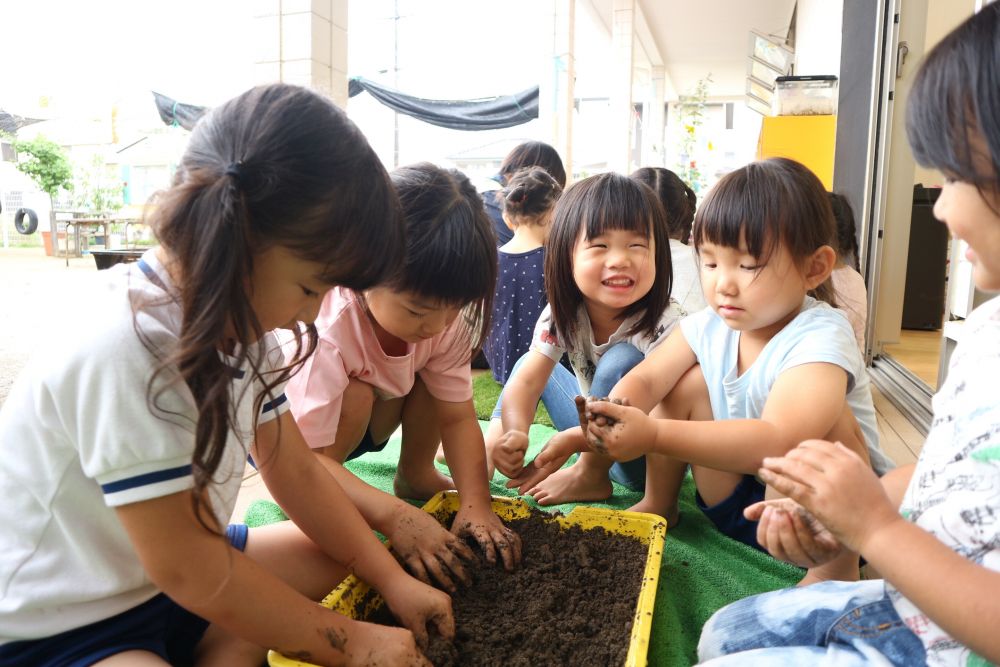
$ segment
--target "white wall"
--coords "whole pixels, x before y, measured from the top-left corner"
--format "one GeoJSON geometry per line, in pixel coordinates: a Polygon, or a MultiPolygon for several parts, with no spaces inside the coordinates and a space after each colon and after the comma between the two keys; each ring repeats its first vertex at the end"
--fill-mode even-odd
{"type": "Polygon", "coordinates": [[[840,65],[843,0],[798,0],[796,11],[795,38],[795,75],[839,75],[840,65]]]}
{"type": "MultiPolygon", "coordinates": [[[[927,15],[927,23],[925,41],[925,54],[952,30],[972,15],[975,9],[976,0],[928,0],[927,15]]],[[[924,168],[918,164],[915,170],[914,184],[921,183],[928,187],[941,185],[944,179],[937,170],[924,168]]],[[[919,63],[918,59],[911,56],[906,63],[907,68],[916,67],[919,63]]]]}

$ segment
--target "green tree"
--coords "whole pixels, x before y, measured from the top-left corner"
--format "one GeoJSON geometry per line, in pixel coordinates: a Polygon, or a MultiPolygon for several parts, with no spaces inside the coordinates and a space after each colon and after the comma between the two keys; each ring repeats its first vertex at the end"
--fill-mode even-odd
{"type": "Polygon", "coordinates": [[[72,190],[72,166],[61,146],[41,135],[32,140],[21,140],[14,138],[12,144],[18,154],[17,168],[34,180],[41,190],[45,192],[53,199],[60,189],[72,190]]]}
{"type": "Polygon", "coordinates": [[[17,169],[31,178],[42,191],[49,195],[50,203],[50,230],[53,234],[53,244],[55,240],[55,215],[52,204],[60,189],[69,191],[73,190],[72,177],[72,166],[65,152],[59,144],[39,135],[33,140],[23,140],[13,138],[11,142],[18,155],[17,169]]]}

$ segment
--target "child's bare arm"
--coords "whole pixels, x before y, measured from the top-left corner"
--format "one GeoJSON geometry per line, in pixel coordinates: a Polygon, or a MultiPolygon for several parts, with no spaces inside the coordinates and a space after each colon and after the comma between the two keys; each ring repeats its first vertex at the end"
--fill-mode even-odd
{"type": "MultiPolygon", "coordinates": [[[[371,486],[327,456],[317,455],[319,462],[342,488],[369,526],[388,537],[394,550],[413,574],[426,583],[437,582],[449,591],[454,591],[454,580],[465,581],[469,578],[461,561],[474,557],[466,545],[442,526],[430,515],[404,501],[371,486]]],[[[278,431],[267,424],[263,424],[253,451],[254,460],[264,477],[268,476],[272,457],[281,455],[284,447],[295,448],[308,447],[297,428],[288,428],[287,421],[295,421],[287,414],[281,416],[282,424],[281,436],[286,444],[279,448],[268,447],[266,443],[274,443],[278,431]]]]}
{"type": "Polygon", "coordinates": [[[389,552],[378,540],[344,491],[312,451],[306,446],[290,413],[286,413],[277,419],[259,425],[256,435],[255,451],[261,462],[261,475],[276,501],[301,530],[332,558],[369,583],[381,593],[400,620],[420,637],[424,634],[427,619],[444,614],[450,618],[450,602],[445,594],[407,575],[389,552]]]}
{"type": "Polygon", "coordinates": [[[470,578],[463,561],[469,561],[475,557],[465,542],[446,529],[431,515],[397,497],[384,492],[368,484],[327,456],[319,456],[320,462],[341,486],[372,528],[383,534],[390,540],[392,548],[414,576],[428,584],[435,582],[451,593],[456,590],[455,580],[468,585],[470,578]]]}
{"type": "Polygon", "coordinates": [[[501,408],[501,418],[504,431],[514,430],[526,432],[533,420],[538,402],[556,363],[539,351],[529,350],[518,371],[509,378],[504,388],[503,401],[501,408]]]}
{"type": "MultiPolygon", "coordinates": [[[[232,633],[253,643],[325,665],[359,664],[378,655],[412,664],[425,665],[409,631],[384,632],[376,626],[351,620],[318,605],[229,545],[226,539],[210,532],[195,517],[189,491],[119,507],[117,513],[148,575],[159,588],[184,607],[232,633]]],[[[448,632],[450,613],[439,618],[442,630],[448,632]]],[[[218,529],[209,512],[203,511],[203,517],[208,525],[218,529]]],[[[208,507],[207,495],[203,507],[208,507]]]]}
{"type": "Polygon", "coordinates": [[[482,431],[477,420],[473,401],[451,402],[434,399],[435,407],[440,428],[442,443],[452,476],[459,494],[461,507],[453,523],[452,532],[459,536],[467,534],[477,540],[490,564],[496,562],[498,554],[508,572],[520,562],[521,548],[520,537],[506,526],[492,510],[482,431]]]}
{"type": "Polygon", "coordinates": [[[670,335],[641,362],[633,368],[617,383],[609,394],[609,398],[628,398],[629,404],[648,414],[674,387],[687,370],[697,363],[697,359],[678,325],[670,335]]]}
{"type": "Polygon", "coordinates": [[[529,444],[528,431],[535,414],[536,406],[555,365],[551,359],[536,351],[529,351],[525,360],[519,368],[517,373],[510,377],[504,389],[501,413],[502,430],[499,436],[486,442],[486,453],[496,468],[503,474],[509,477],[517,477],[524,465],[524,458],[529,444]]]}
{"type": "Polygon", "coordinates": [[[842,445],[821,441],[807,441],[784,457],[765,460],[761,475],[765,482],[807,508],[846,546],[861,553],[880,573],[925,614],[956,639],[992,662],[1000,662],[1000,637],[995,630],[1000,622],[1000,573],[980,566],[962,556],[919,527],[905,520],[879,480],[861,458],[842,445]]]}
{"type": "Polygon", "coordinates": [[[846,372],[838,366],[824,363],[812,363],[792,368],[781,374],[772,387],[760,419],[735,419],[715,421],[652,420],[639,410],[598,402],[590,404],[591,414],[611,417],[617,423],[601,428],[591,423],[589,439],[601,438],[609,456],[618,460],[628,460],[649,452],[663,454],[698,465],[731,472],[754,474],[764,457],[784,455],[804,439],[825,436],[843,415],[847,382],[846,372]]]}

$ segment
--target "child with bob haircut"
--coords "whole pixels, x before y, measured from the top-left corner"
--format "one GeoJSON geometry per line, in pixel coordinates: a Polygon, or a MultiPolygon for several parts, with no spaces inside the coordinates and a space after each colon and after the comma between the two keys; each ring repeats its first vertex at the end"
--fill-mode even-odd
{"type": "Polygon", "coordinates": [[[549,443],[581,437],[579,414],[573,397],[582,393],[606,394],[624,375],[663,342],[681,315],[671,298],[671,259],[664,209],[650,188],[623,175],[605,173],[580,181],[567,190],[557,204],[546,248],[545,281],[549,302],[537,322],[530,351],[518,362],[499,399],[487,437],[491,460],[520,492],[532,495],[539,504],[548,505],[577,500],[602,500],[612,495],[611,477],[634,486],[636,475],[599,453],[584,452],[573,466],[540,483],[529,483],[533,467],[523,468],[528,442],[527,432],[541,396],[558,431],[549,443]],[[573,370],[572,374],[558,362],[567,353],[573,370]]]}
{"type": "MultiPolygon", "coordinates": [[[[760,518],[764,545],[794,562],[819,562],[843,548],[859,551],[884,578],[853,583],[829,582],[751,597],[719,610],[704,626],[698,656],[712,665],[801,665],[805,664],[980,665],[1000,663],[1000,520],[1000,401],[996,391],[1000,368],[1000,299],[994,298],[979,306],[967,319],[944,385],[934,398],[934,420],[917,463],[877,479],[858,457],[838,443],[809,440],[782,457],[765,458],[759,475],[789,499],[752,506],[747,513],[760,518]],[[800,519],[805,512],[816,520],[807,524],[800,519]]],[[[947,177],[933,211],[950,229],[955,242],[964,241],[978,289],[1000,292],[1000,78],[1000,4],[987,5],[934,46],[916,75],[907,112],[907,133],[918,163],[940,169],[947,177]]]]}
{"type": "Polygon", "coordinates": [[[309,325],[291,365],[301,364],[316,347],[312,323],[324,294],[334,284],[365,290],[385,279],[402,255],[402,225],[388,177],[360,132],[329,100],[305,88],[278,84],[254,88],[210,112],[194,129],[170,189],[158,197],[151,221],[161,245],[146,252],[140,261],[99,272],[73,320],[74,335],[49,346],[24,369],[0,412],[0,493],[0,663],[7,665],[201,664],[260,665],[268,648],[321,664],[429,664],[418,651],[430,624],[447,635],[454,631],[449,596],[408,576],[376,538],[329,470],[308,450],[288,410],[283,387],[289,374],[271,330],[301,322],[309,325]],[[315,603],[351,571],[377,587],[407,630],[350,620],[315,603]],[[254,529],[229,523],[249,453],[257,463],[265,484],[293,521],[254,529]]]}
{"type": "MultiPolygon", "coordinates": [[[[615,460],[626,461],[645,454],[648,470],[644,510],[675,518],[677,496],[687,463],[692,467],[699,506],[722,533],[757,548],[756,524],[743,517],[744,508],[764,498],[765,488],[754,476],[764,457],[787,453],[806,437],[840,438],[883,473],[893,465],[878,449],[878,434],[866,370],[845,314],[809,294],[827,295],[836,255],[829,245],[835,225],[826,192],[814,174],[797,162],[779,158],[749,164],[724,176],[706,197],[694,221],[694,237],[701,264],[701,281],[710,307],[681,321],[680,327],[657,350],[625,376],[608,396],[627,400],[634,408],[605,402],[589,403],[589,444],[615,460]]],[[[806,577],[857,577],[857,555],[846,554],[806,577]]],[[[538,455],[534,463],[545,470],[562,463],[568,452],[548,449],[538,455]]]]}
{"type": "Polygon", "coordinates": [[[458,488],[462,505],[452,524],[456,538],[431,558],[413,559],[411,566],[419,577],[427,579],[425,570],[448,587],[452,578],[466,579],[461,560],[472,556],[459,537],[469,535],[478,542],[490,564],[500,558],[509,571],[519,561],[520,539],[492,512],[482,432],[473,406],[470,357],[487,333],[497,269],[496,245],[481,200],[466,177],[458,172],[423,163],[396,169],[391,176],[404,216],[406,245],[404,256],[384,283],[364,290],[336,287],[324,299],[315,322],[319,337],[318,350],[289,382],[286,390],[297,422],[307,442],[319,456],[339,462],[384,448],[392,433],[402,424],[402,445],[394,486],[397,497],[425,499],[445,489],[458,488]],[[455,481],[435,469],[434,455],[440,442],[455,481]]]}

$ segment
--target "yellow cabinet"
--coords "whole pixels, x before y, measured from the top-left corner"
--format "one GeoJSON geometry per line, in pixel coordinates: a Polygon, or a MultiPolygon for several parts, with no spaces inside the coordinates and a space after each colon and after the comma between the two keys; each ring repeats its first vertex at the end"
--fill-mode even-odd
{"type": "Polygon", "coordinates": [[[772,116],[763,118],[757,153],[758,160],[773,157],[784,157],[796,160],[812,170],[828,190],[832,190],[835,146],[836,122],[836,115],[803,115],[799,116],[772,116]]]}

